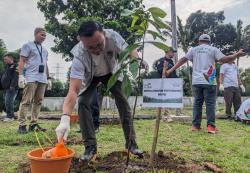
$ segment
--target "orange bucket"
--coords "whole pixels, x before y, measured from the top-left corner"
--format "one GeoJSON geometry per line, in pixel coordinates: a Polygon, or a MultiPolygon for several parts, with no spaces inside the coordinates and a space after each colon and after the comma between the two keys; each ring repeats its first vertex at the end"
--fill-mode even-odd
{"type": "MultiPolygon", "coordinates": [[[[27,153],[27,155],[30,161],[31,172],[34,173],[68,173],[70,167],[71,161],[75,153],[74,150],[67,148],[69,154],[66,156],[53,158],[51,159],[42,158],[43,150],[39,148],[31,151],[27,153]]],[[[51,149],[53,147],[48,147],[43,149],[45,150],[43,151],[47,151],[51,149]]]]}

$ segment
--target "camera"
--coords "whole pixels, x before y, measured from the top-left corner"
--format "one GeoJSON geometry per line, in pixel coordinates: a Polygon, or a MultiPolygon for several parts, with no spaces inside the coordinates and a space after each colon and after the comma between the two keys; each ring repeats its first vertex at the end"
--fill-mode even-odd
{"type": "Polygon", "coordinates": [[[39,65],[38,73],[39,72],[40,73],[44,73],[44,65],[39,65]]]}

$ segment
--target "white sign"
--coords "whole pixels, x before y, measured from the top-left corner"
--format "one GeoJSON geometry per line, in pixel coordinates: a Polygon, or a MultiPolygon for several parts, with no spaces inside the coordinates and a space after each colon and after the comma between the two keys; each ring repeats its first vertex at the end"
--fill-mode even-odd
{"type": "Polygon", "coordinates": [[[160,79],[144,79],[143,82],[143,107],[154,107],[173,108],[182,108],[183,106],[183,80],[180,78],[164,78],[160,79]]]}

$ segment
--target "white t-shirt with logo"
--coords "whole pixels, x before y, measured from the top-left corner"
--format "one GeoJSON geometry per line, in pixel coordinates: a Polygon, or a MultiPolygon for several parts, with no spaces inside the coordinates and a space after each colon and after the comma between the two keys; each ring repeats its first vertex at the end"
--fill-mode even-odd
{"type": "Polygon", "coordinates": [[[218,48],[206,44],[202,44],[200,45],[190,49],[185,56],[188,60],[192,61],[193,65],[192,82],[193,85],[198,84],[205,84],[216,85],[216,79],[215,75],[216,71],[215,64],[216,60],[219,60],[225,56],[218,48]],[[210,72],[211,69],[211,74],[210,72]]]}
{"type": "Polygon", "coordinates": [[[236,65],[234,64],[233,64],[226,63],[222,65],[220,69],[220,74],[223,74],[223,78],[222,83],[225,88],[232,87],[237,87],[239,86],[238,79],[238,69],[236,65]]]}

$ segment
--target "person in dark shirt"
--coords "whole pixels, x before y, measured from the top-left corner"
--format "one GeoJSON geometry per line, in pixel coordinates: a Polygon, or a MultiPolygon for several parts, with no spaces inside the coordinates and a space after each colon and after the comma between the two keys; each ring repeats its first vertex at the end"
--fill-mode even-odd
{"type": "MultiPolygon", "coordinates": [[[[174,53],[177,51],[172,48],[171,46],[165,53],[165,56],[155,61],[154,66],[158,73],[157,74],[157,78],[178,78],[176,71],[175,71],[167,76],[166,76],[165,72],[163,74],[163,70],[165,71],[169,69],[171,69],[174,65],[174,63],[172,59],[174,57],[174,53]]],[[[169,111],[166,109],[164,109],[163,112],[162,118],[164,121],[171,122],[173,121],[172,117],[169,115],[169,111]]]]}
{"type": "Polygon", "coordinates": [[[6,65],[1,77],[1,84],[2,88],[4,91],[4,102],[7,115],[3,120],[5,122],[9,122],[14,120],[14,102],[18,92],[18,74],[16,69],[18,64],[14,63],[14,59],[12,55],[10,54],[6,54],[3,56],[3,60],[6,65]]]}
{"type": "MultiPolygon", "coordinates": [[[[167,69],[167,70],[172,68],[174,65],[174,63],[172,59],[174,57],[174,53],[177,51],[175,50],[171,47],[165,52],[165,57],[163,57],[157,60],[154,64],[155,67],[154,67],[157,71],[159,76],[157,77],[161,78],[162,77],[162,73],[164,66],[164,61],[167,69]]],[[[178,78],[177,73],[176,75],[176,71],[173,72],[167,76],[164,77],[171,78],[178,78]]]]}

